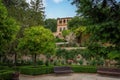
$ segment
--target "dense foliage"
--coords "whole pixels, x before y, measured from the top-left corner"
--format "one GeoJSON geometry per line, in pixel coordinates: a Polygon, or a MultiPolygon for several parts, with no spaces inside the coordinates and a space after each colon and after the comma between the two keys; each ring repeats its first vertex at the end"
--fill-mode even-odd
{"type": "Polygon", "coordinates": [[[8,80],[12,79],[12,75],[14,72],[15,71],[7,70],[0,70],[0,80],[8,80]]]}
{"type": "Polygon", "coordinates": [[[8,11],[9,15],[10,16],[14,18],[19,22],[22,27],[28,27],[42,25],[44,24],[43,19],[44,21],[44,9],[42,0],[31,0],[31,2],[29,3],[25,0],[3,0],[3,2],[6,7],[8,11]]]}
{"type": "Polygon", "coordinates": [[[30,66],[23,66],[25,67],[20,67],[20,71],[22,74],[31,75],[35,75],[48,74],[53,73],[53,68],[55,67],[51,66],[36,66],[38,67],[30,66]]]}
{"type": "Polygon", "coordinates": [[[87,26],[92,24],[88,21],[86,21],[88,20],[83,17],[76,16],[72,18],[68,23],[68,27],[75,36],[76,43],[80,46],[82,46],[88,39],[83,38],[86,36],[89,36],[89,33],[86,33],[87,30],[86,29],[87,26]],[[82,39],[84,39],[84,42],[82,42],[82,39]]]}
{"type": "Polygon", "coordinates": [[[120,54],[120,48],[119,50],[120,43],[119,38],[120,40],[120,23],[119,25],[120,17],[120,6],[119,1],[115,0],[73,0],[72,4],[75,4],[77,7],[77,13],[84,18],[89,22],[90,22],[91,25],[88,26],[87,29],[89,32],[91,41],[90,39],[90,45],[94,44],[95,42],[98,43],[98,42],[102,44],[103,44],[107,43],[111,45],[107,46],[106,47],[110,48],[107,53],[109,56],[109,53],[113,53],[114,59],[116,55],[118,57],[120,56],[119,52],[120,54]],[[114,53],[113,51],[114,49],[114,53]]]}
{"type": "Polygon", "coordinates": [[[72,18],[68,23],[68,28],[73,30],[80,27],[81,26],[85,26],[89,24],[90,24],[86,19],[81,17],[76,16],[72,18]]]}
{"type": "Polygon", "coordinates": [[[82,40],[82,39],[86,33],[86,27],[84,26],[79,26],[78,28],[74,30],[74,34],[76,35],[77,42],[81,44],[82,40]]]}
{"type": "Polygon", "coordinates": [[[0,66],[0,80],[8,80],[12,79],[12,75],[14,72],[10,67],[6,66],[0,66]]]}
{"type": "Polygon", "coordinates": [[[64,38],[70,34],[72,32],[69,30],[63,30],[62,33],[62,35],[64,38]]]}
{"type": "Polygon", "coordinates": [[[55,53],[55,42],[53,34],[49,30],[44,28],[41,26],[35,26],[37,27],[26,28],[24,32],[24,37],[20,39],[19,45],[18,46],[18,50],[20,50],[22,52],[28,53],[32,55],[34,55],[34,63],[36,63],[36,55],[39,54],[44,53],[42,54],[47,53],[45,54],[50,53],[55,53]]]}
{"type": "Polygon", "coordinates": [[[14,40],[17,33],[19,29],[19,27],[15,20],[13,18],[9,17],[8,16],[7,10],[1,2],[1,0],[0,1],[0,56],[5,55],[5,53],[7,53],[10,47],[10,43],[14,40]]]}
{"type": "Polygon", "coordinates": [[[81,72],[84,73],[96,73],[97,72],[97,68],[94,66],[73,66],[71,67],[74,72],[81,73],[81,72]]]}
{"type": "MultiPolygon", "coordinates": [[[[23,66],[25,67],[21,67],[20,70],[20,71],[22,74],[33,75],[47,74],[55,72],[54,71],[54,66],[38,66],[37,68],[32,66],[23,66]]],[[[94,66],[71,66],[71,67],[73,71],[73,72],[82,73],[80,72],[85,73],[96,73],[97,72],[97,68],[94,66]]]]}
{"type": "Polygon", "coordinates": [[[57,30],[57,20],[55,19],[46,19],[45,22],[45,28],[49,29],[53,32],[56,32],[57,30]]]}
{"type": "MultiPolygon", "coordinates": [[[[0,4],[3,3],[6,8],[6,10],[2,9],[4,10],[0,11],[5,13],[1,13],[4,17],[6,21],[3,22],[7,25],[4,26],[7,26],[8,24],[9,28],[8,30],[6,27],[5,31],[6,29],[5,35],[6,37],[5,38],[9,41],[4,40],[2,40],[8,44],[6,45],[5,43],[4,46],[2,45],[4,48],[3,50],[7,52],[8,53],[7,55],[9,54],[14,55],[12,54],[16,55],[14,57],[14,61],[11,61],[11,63],[13,63],[17,64],[18,51],[17,53],[16,48],[17,47],[19,38],[23,37],[23,33],[25,29],[25,28],[33,26],[37,26],[44,25],[44,8],[42,0],[31,0],[29,4],[27,1],[28,0],[2,0],[2,2],[0,4]],[[11,43],[7,43],[11,41],[9,38],[12,37],[9,35],[13,34],[15,35],[14,38],[11,43]],[[20,27],[19,31],[17,28],[17,24],[21,25],[20,26],[20,27]],[[18,30],[17,34],[16,36],[15,30],[16,32],[18,30]],[[6,18],[6,17],[10,17],[11,18],[6,18]],[[7,45],[10,45],[8,48],[7,45]],[[16,20],[11,19],[13,18],[16,20]],[[6,12],[7,10],[8,12],[8,13],[6,12]],[[16,28],[16,29],[14,28],[15,26],[16,28]],[[12,31],[13,30],[15,31],[12,31]]],[[[4,59],[4,63],[5,62],[9,61],[6,56],[2,59],[4,59]]],[[[4,20],[3,18],[2,20],[4,20]]]]}
{"type": "Polygon", "coordinates": [[[75,4],[77,7],[78,8],[77,11],[78,14],[83,16],[88,19],[92,20],[93,23],[100,23],[106,21],[111,21],[111,20],[115,21],[119,21],[120,15],[119,17],[120,12],[119,9],[120,11],[120,6],[118,1],[116,0],[73,0],[72,4],[75,4]]]}

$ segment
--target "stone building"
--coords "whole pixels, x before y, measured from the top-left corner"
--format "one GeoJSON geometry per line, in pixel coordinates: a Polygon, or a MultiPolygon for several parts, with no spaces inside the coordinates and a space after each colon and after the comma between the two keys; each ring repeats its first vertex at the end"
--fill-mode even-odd
{"type": "Polygon", "coordinates": [[[64,18],[58,18],[57,21],[57,29],[56,33],[54,33],[55,36],[61,38],[62,36],[62,32],[63,30],[67,30],[68,29],[67,25],[69,20],[73,19],[70,17],[66,17],[64,18]]]}

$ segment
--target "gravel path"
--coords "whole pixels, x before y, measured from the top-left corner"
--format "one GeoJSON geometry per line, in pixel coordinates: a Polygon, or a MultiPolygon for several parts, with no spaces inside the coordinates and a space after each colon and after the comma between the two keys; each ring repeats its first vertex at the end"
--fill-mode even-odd
{"type": "Polygon", "coordinates": [[[21,75],[20,76],[20,80],[120,80],[120,77],[113,77],[107,76],[103,76],[96,74],[80,73],[74,73],[72,74],[67,74],[69,75],[65,74],[61,74],[63,75],[59,74],[61,75],[50,74],[35,76],[21,75]]]}

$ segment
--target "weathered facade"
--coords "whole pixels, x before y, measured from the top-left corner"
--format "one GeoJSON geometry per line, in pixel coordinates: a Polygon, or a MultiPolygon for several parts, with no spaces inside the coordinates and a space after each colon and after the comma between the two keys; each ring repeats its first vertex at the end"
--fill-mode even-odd
{"type": "Polygon", "coordinates": [[[62,38],[62,32],[63,30],[67,30],[68,29],[67,25],[69,20],[71,20],[71,17],[68,17],[64,18],[58,18],[57,21],[57,29],[56,33],[54,33],[55,36],[60,38],[61,36],[62,38]]]}

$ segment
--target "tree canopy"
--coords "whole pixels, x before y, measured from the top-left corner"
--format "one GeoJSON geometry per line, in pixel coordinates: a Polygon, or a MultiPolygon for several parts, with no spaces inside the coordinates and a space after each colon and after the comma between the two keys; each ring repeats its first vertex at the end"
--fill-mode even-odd
{"type": "Polygon", "coordinates": [[[32,26],[37,26],[44,25],[44,9],[42,0],[31,0],[31,3],[28,3],[27,0],[2,0],[3,3],[6,7],[8,11],[8,15],[6,16],[14,18],[17,22],[21,26],[14,40],[10,45],[12,45],[8,48],[10,48],[8,53],[16,55],[15,56],[15,63],[17,63],[17,55],[18,51],[17,53],[16,48],[17,47],[19,38],[22,38],[23,36],[24,29],[32,26]]]}
{"type": "Polygon", "coordinates": [[[3,2],[6,7],[8,11],[9,16],[13,17],[14,18],[19,22],[21,26],[28,27],[42,25],[44,25],[44,9],[42,0],[31,0],[31,2],[29,3],[25,1],[27,0],[3,0],[3,2]]]}
{"type": "Polygon", "coordinates": [[[120,59],[120,53],[119,55],[120,49],[120,34],[119,36],[120,32],[120,5],[119,1],[115,0],[73,0],[72,4],[75,4],[77,7],[77,11],[78,15],[83,17],[84,18],[89,22],[91,23],[91,24],[87,26],[87,31],[88,29],[91,39],[90,37],[91,41],[90,39],[91,42],[89,42],[94,44],[95,42],[99,43],[97,42],[103,43],[101,44],[107,43],[111,44],[110,49],[106,49],[108,50],[108,55],[109,53],[109,52],[113,54],[112,56],[119,57],[119,61],[120,59]]]}
{"type": "Polygon", "coordinates": [[[46,19],[45,22],[45,28],[49,29],[53,32],[56,32],[57,30],[57,20],[55,19],[46,19]]]}
{"type": "Polygon", "coordinates": [[[120,13],[120,5],[118,1],[114,0],[73,0],[72,4],[75,4],[77,7],[77,11],[78,15],[83,16],[88,19],[92,20],[93,23],[100,23],[106,21],[112,20],[117,21],[119,21],[120,17],[119,15],[120,13]]]}
{"type": "Polygon", "coordinates": [[[71,29],[75,29],[80,27],[81,26],[85,26],[89,24],[89,22],[84,18],[77,16],[73,17],[68,23],[68,28],[71,29]]]}
{"type": "Polygon", "coordinates": [[[64,38],[72,32],[69,30],[63,30],[62,33],[62,35],[64,38]]]}
{"type": "Polygon", "coordinates": [[[35,57],[34,63],[35,61],[36,63],[36,56],[38,54],[43,54],[41,53],[45,54],[50,53],[54,53],[55,51],[55,40],[53,35],[51,31],[42,27],[43,26],[33,26],[35,27],[27,28],[25,29],[23,38],[20,39],[18,46],[18,50],[22,51],[23,53],[24,51],[32,55],[36,55],[34,57],[35,57]]]}
{"type": "Polygon", "coordinates": [[[93,38],[94,36],[94,41],[96,38],[97,42],[98,40],[104,42],[108,42],[116,45],[120,44],[119,40],[120,38],[120,36],[118,35],[120,32],[120,23],[119,25],[120,17],[120,6],[119,2],[118,2],[115,0],[73,0],[73,4],[76,4],[77,8],[78,8],[77,13],[82,16],[89,21],[90,20],[92,20],[92,25],[90,26],[89,24],[89,30],[92,34],[93,38]]]}
{"type": "Polygon", "coordinates": [[[1,2],[1,0],[0,1],[0,54],[4,53],[5,52],[6,52],[9,47],[8,47],[10,43],[13,39],[15,39],[16,34],[19,29],[19,27],[15,20],[12,18],[8,17],[8,15],[7,10],[1,2]]]}

